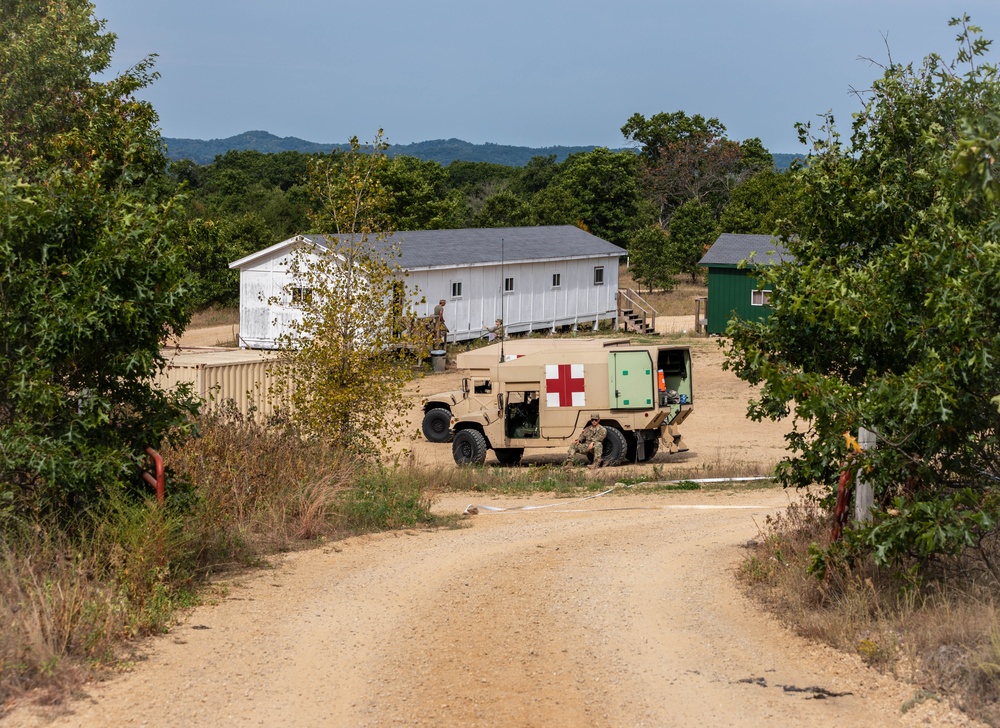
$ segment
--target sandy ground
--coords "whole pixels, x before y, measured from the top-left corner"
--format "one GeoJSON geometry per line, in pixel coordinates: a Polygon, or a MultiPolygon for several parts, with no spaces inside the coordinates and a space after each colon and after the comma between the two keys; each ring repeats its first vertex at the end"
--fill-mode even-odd
{"type": "MultiPolygon", "coordinates": [[[[864,726],[973,725],[942,702],[928,701],[905,713],[900,710],[916,689],[869,670],[859,659],[797,637],[742,596],[733,577],[747,541],[758,535],[758,523],[787,505],[790,495],[774,487],[648,495],[625,489],[597,498],[573,500],[539,496],[517,499],[448,493],[436,497],[437,512],[458,514],[474,503],[479,514],[463,517],[460,528],[392,533],[356,538],[277,558],[273,568],[236,576],[216,585],[216,599],[191,611],[171,633],[139,645],[139,657],[122,675],[89,686],[72,702],[55,708],[21,707],[4,719],[3,726],[506,726],[864,726]]],[[[720,368],[721,354],[711,341],[695,347],[695,412],[683,426],[689,453],[657,457],[652,464],[615,470],[623,475],[634,470],[662,476],[737,463],[771,463],[780,457],[784,428],[744,420],[748,388],[720,368]]],[[[417,462],[434,467],[452,467],[449,445],[410,441],[417,462]]],[[[451,371],[415,381],[411,396],[448,388],[459,376],[451,371]]],[[[524,463],[546,462],[550,455],[528,453],[524,463]]]]}

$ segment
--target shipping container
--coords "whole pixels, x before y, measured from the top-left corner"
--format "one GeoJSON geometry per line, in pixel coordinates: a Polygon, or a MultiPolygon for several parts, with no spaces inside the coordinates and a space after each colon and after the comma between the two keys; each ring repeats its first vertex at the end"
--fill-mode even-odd
{"type": "Polygon", "coordinates": [[[183,348],[162,351],[168,364],[156,379],[158,387],[169,390],[184,382],[192,384],[192,391],[206,401],[206,410],[223,405],[227,400],[231,400],[235,409],[245,415],[271,416],[277,408],[270,386],[278,381],[270,370],[277,359],[276,352],[244,349],[199,348],[183,348]]]}

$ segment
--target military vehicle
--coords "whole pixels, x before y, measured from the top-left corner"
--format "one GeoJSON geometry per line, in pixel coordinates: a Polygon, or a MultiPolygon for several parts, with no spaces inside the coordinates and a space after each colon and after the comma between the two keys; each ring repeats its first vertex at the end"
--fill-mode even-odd
{"type": "Polygon", "coordinates": [[[588,340],[528,340],[498,344],[458,355],[457,366],[468,372],[461,389],[425,398],[423,432],[430,441],[445,442],[451,438],[454,458],[458,464],[483,464],[490,449],[502,464],[517,464],[526,448],[550,448],[565,451],[586,425],[591,412],[599,412],[607,432],[601,463],[614,466],[626,461],[643,462],[656,455],[661,443],[674,452],[684,449],[678,427],[694,408],[690,352],[686,346],[633,346],[625,339],[592,339],[588,340]]]}

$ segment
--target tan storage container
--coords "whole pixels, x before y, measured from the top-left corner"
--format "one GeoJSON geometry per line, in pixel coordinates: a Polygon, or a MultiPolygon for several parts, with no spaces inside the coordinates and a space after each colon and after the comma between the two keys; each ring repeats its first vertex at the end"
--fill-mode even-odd
{"type": "Polygon", "coordinates": [[[269,416],[277,409],[268,388],[274,379],[268,371],[269,365],[277,360],[276,353],[272,351],[208,348],[165,349],[163,354],[168,364],[156,380],[159,387],[169,390],[184,382],[192,383],[192,391],[206,401],[206,410],[220,405],[227,400],[233,400],[236,409],[245,415],[254,412],[256,416],[269,416]]]}

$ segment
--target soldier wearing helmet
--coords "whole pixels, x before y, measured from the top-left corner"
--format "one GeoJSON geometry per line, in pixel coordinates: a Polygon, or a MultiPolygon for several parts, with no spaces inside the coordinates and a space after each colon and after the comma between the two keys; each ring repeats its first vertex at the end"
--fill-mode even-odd
{"type": "Polygon", "coordinates": [[[588,456],[592,453],[593,459],[589,469],[596,469],[602,466],[603,443],[607,435],[607,429],[600,424],[600,413],[592,412],[587,425],[583,430],[579,438],[569,447],[566,465],[574,464],[577,454],[588,456]]]}

